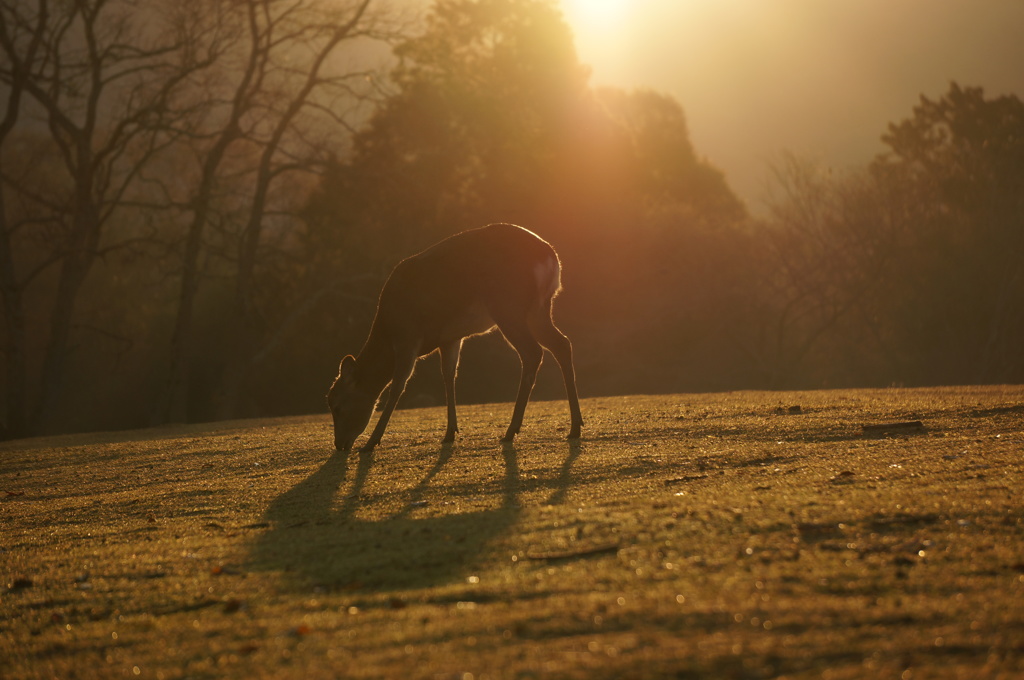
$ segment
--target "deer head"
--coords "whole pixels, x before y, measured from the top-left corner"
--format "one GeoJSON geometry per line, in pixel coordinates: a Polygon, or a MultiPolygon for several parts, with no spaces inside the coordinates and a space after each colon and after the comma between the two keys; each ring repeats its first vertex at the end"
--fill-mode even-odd
{"type": "Polygon", "coordinates": [[[350,450],[356,438],[363,432],[370,420],[379,392],[375,395],[371,390],[361,389],[358,380],[358,368],[356,358],[350,355],[344,358],[339,367],[339,372],[328,393],[327,400],[333,417],[335,445],[337,450],[342,451],[350,450]]]}

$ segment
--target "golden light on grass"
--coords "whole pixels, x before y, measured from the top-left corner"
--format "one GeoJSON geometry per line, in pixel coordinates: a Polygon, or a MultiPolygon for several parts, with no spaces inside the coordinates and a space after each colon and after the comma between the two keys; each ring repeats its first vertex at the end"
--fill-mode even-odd
{"type": "Polygon", "coordinates": [[[514,446],[502,447],[495,438],[512,405],[468,405],[465,432],[451,448],[437,444],[443,408],[400,411],[390,438],[374,454],[334,453],[327,416],[268,419],[30,440],[0,444],[0,518],[4,530],[0,564],[0,672],[6,677],[132,676],[253,678],[533,676],[542,668],[559,677],[898,677],[911,668],[915,677],[1020,677],[1024,568],[1020,550],[1024,425],[1019,386],[961,388],[718,393],[585,399],[588,429],[582,443],[567,443],[551,427],[566,415],[563,401],[531,403],[531,423],[514,446]],[[920,420],[923,427],[878,433],[863,426],[920,420]]]}

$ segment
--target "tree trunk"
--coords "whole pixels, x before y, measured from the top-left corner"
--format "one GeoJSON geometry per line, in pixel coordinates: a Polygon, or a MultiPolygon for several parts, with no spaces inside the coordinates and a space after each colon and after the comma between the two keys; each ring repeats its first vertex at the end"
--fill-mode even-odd
{"type": "Polygon", "coordinates": [[[188,231],[184,253],[181,286],[178,298],[178,306],[171,338],[169,360],[166,380],[162,392],[155,401],[155,408],[151,414],[152,424],[187,420],[187,365],[192,343],[192,325],[195,300],[199,285],[199,261],[203,228],[206,220],[197,216],[193,219],[188,231]]]}
{"type": "Polygon", "coordinates": [[[98,208],[93,202],[90,194],[93,180],[90,173],[83,173],[78,179],[77,199],[74,211],[71,247],[62,264],[56,297],[51,313],[49,341],[44,359],[40,383],[39,399],[32,417],[32,427],[35,431],[44,432],[51,426],[63,395],[71,335],[77,299],[83,283],[95,259],[101,230],[98,208]]]}
{"type": "Polygon", "coordinates": [[[28,378],[26,356],[26,331],[22,295],[15,274],[8,227],[6,223],[6,208],[3,190],[0,186],[0,295],[3,301],[5,372],[6,387],[5,391],[6,407],[6,418],[0,422],[0,439],[23,437],[29,434],[28,411],[28,378]]]}

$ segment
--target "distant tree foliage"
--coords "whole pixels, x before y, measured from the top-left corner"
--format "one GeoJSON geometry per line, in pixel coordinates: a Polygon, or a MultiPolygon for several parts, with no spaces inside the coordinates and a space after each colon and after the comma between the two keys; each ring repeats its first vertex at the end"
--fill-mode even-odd
{"type": "Polygon", "coordinates": [[[792,159],[779,174],[784,189],[767,230],[774,247],[776,302],[771,341],[760,345],[772,355],[767,364],[800,382],[808,377],[851,384],[1024,383],[1024,248],[1024,105],[1015,95],[986,99],[981,88],[963,88],[953,82],[945,96],[935,101],[922,97],[911,118],[891,125],[882,139],[889,148],[863,172],[848,177],[827,177],[792,159]]]}
{"type": "Polygon", "coordinates": [[[881,181],[891,181],[904,188],[903,196],[914,200],[905,209],[907,247],[912,249],[901,278],[893,283],[900,291],[903,341],[921,350],[916,354],[928,364],[911,361],[906,380],[914,382],[963,382],[1024,381],[1024,276],[1024,104],[1015,95],[986,99],[981,88],[963,88],[953,83],[946,95],[934,102],[923,96],[911,119],[892,125],[883,138],[892,151],[877,160],[872,168],[881,181]]]}

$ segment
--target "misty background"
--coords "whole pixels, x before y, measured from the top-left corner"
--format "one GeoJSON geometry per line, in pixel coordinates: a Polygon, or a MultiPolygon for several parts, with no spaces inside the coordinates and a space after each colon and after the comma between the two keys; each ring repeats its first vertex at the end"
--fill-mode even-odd
{"type": "Polygon", "coordinates": [[[990,96],[1024,93],[1024,42],[1019,37],[1024,27],[1024,4],[1013,0],[993,0],[977,4],[966,0],[906,0],[895,3],[882,0],[780,0],[768,3],[749,0],[688,0],[684,2],[595,0],[563,0],[567,19],[572,23],[581,60],[592,68],[593,84],[630,88],[645,87],[668,93],[684,105],[696,150],[725,172],[731,186],[754,212],[763,214],[769,191],[770,167],[784,152],[795,153],[842,172],[865,164],[885,149],[880,136],[889,123],[905,117],[922,94],[937,96],[952,82],[983,87],[990,96]]]}
{"type": "MultiPolygon", "coordinates": [[[[555,303],[555,318],[574,344],[581,396],[659,392],[1024,382],[1024,107],[1020,100],[1020,4],[812,2],[645,3],[514,0],[244,0],[0,2],[0,292],[3,298],[0,433],[5,437],[229,418],[319,412],[341,356],[359,351],[372,319],[377,293],[394,263],[453,233],[499,220],[521,224],[553,243],[562,257],[564,291],[555,303]]],[[[519,360],[498,336],[467,342],[459,378],[459,401],[510,401],[517,387],[519,360]]],[[[436,357],[421,365],[403,400],[406,406],[444,403],[436,357]]],[[[562,398],[559,372],[546,361],[536,396],[562,398]]]]}

